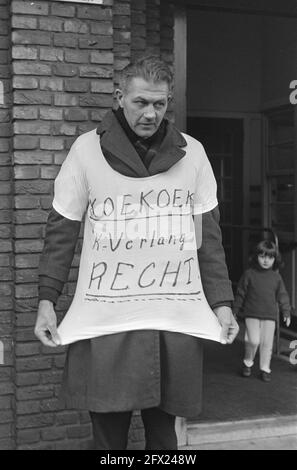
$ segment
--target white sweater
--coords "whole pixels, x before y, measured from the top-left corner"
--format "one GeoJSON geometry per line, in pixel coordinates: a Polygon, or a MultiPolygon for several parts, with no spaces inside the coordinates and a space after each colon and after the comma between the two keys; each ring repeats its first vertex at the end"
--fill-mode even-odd
{"type": "Polygon", "coordinates": [[[126,331],[149,329],[173,331],[220,341],[221,326],[206,301],[201,283],[197,253],[201,230],[201,214],[212,210],[217,204],[215,178],[202,145],[190,136],[184,135],[187,142],[186,155],[166,172],[143,178],[135,178],[122,175],[111,168],[105,159],[100,146],[99,138],[95,130],[80,136],[73,145],[56,179],[53,207],[63,216],[75,220],[81,220],[85,217],[84,237],[77,286],[72,303],[58,330],[63,345],[83,339],[126,331]]]}

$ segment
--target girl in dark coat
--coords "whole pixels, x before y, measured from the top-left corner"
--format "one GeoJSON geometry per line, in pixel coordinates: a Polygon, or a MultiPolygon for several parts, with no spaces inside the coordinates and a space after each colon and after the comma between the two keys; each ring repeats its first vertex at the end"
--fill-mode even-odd
{"type": "Polygon", "coordinates": [[[265,240],[257,244],[251,263],[251,267],[244,272],[239,282],[237,292],[234,303],[234,315],[241,313],[245,320],[246,331],[245,332],[245,351],[243,363],[242,375],[246,378],[250,376],[256,353],[259,346],[261,377],[263,381],[267,382],[271,380],[271,373],[270,364],[271,360],[275,327],[277,319],[279,309],[287,326],[290,324],[290,304],[289,297],[282,278],[278,271],[280,260],[277,248],[273,242],[265,240]]]}

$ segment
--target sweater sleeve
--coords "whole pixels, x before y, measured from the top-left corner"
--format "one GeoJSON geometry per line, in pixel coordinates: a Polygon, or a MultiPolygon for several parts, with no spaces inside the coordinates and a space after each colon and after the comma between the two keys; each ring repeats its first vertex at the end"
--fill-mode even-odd
{"type": "Polygon", "coordinates": [[[41,256],[39,268],[39,300],[50,300],[55,303],[63,288],[64,283],[67,281],[74,254],[76,244],[79,234],[81,222],[68,219],[60,214],[53,208],[48,217],[43,251],[41,256]]]}
{"type": "Polygon", "coordinates": [[[48,300],[56,304],[60,295],[61,295],[63,289],[64,283],[56,279],[52,278],[48,276],[39,276],[39,301],[44,300],[48,300]]]}
{"type": "Polygon", "coordinates": [[[238,315],[242,309],[243,309],[248,289],[249,282],[248,271],[245,271],[241,278],[240,279],[238,284],[233,306],[233,314],[238,315]]]}
{"type": "Polygon", "coordinates": [[[280,276],[278,288],[277,293],[277,301],[279,305],[280,309],[281,312],[284,318],[289,318],[291,315],[291,309],[289,296],[285,287],[282,277],[280,276]]]}
{"type": "Polygon", "coordinates": [[[209,304],[212,308],[224,305],[231,306],[233,299],[233,292],[227,269],[224,250],[222,244],[221,230],[219,224],[219,210],[217,206],[212,210],[202,214],[201,241],[201,245],[198,251],[198,256],[202,283],[205,294],[209,304]]]}

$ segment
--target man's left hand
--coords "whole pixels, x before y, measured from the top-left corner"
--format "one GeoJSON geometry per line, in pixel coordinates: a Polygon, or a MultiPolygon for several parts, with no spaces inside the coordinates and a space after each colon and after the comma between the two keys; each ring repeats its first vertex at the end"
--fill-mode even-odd
{"type": "Polygon", "coordinates": [[[213,309],[213,310],[217,317],[222,327],[221,342],[224,343],[230,344],[233,342],[239,331],[239,326],[232,313],[232,309],[226,306],[221,306],[213,309]]]}

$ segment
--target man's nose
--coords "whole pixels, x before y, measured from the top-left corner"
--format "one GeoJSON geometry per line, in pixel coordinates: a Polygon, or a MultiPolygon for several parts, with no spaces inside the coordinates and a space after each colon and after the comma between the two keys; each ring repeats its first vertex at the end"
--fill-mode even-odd
{"type": "Polygon", "coordinates": [[[155,118],[156,116],[156,112],[154,107],[151,103],[151,105],[148,105],[145,110],[144,115],[145,118],[151,120],[155,118]]]}

